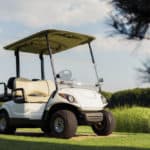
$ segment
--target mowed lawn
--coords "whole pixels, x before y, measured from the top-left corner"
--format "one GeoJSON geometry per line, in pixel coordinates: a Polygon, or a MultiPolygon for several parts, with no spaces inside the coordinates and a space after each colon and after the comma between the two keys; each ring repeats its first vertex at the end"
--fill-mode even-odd
{"type": "Polygon", "coordinates": [[[40,129],[21,129],[17,131],[16,135],[4,135],[0,134],[0,150],[150,150],[150,134],[134,133],[120,133],[116,132],[109,136],[105,137],[101,136],[101,137],[96,136],[89,127],[79,127],[76,136],[70,139],[58,139],[46,136],[41,132],[40,133],[40,129]]]}

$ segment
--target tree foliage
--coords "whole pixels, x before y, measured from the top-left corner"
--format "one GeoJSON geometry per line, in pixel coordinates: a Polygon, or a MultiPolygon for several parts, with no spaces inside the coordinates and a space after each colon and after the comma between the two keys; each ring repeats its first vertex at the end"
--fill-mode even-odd
{"type": "Polygon", "coordinates": [[[145,39],[143,38],[149,39],[148,30],[149,30],[150,16],[150,0],[111,0],[112,3],[115,9],[115,10],[111,16],[112,21],[112,25],[116,30],[119,33],[127,35],[128,38],[131,39],[145,39]]]}
{"type": "Polygon", "coordinates": [[[150,59],[145,60],[142,64],[142,67],[138,68],[137,67],[138,76],[141,82],[144,83],[150,83],[150,59]]]}

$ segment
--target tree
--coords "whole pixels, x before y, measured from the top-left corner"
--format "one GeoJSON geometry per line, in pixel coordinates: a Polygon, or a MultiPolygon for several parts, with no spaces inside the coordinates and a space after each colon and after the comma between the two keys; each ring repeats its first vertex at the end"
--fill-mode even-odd
{"type": "Polygon", "coordinates": [[[139,74],[138,73],[140,81],[143,83],[150,83],[150,59],[148,59],[142,63],[142,67],[141,68],[137,68],[137,70],[139,74]]]}
{"type": "Polygon", "coordinates": [[[146,38],[146,39],[150,39],[148,33],[150,21],[150,0],[111,0],[111,2],[113,5],[115,9],[111,16],[112,23],[111,25],[115,28],[118,33],[124,34],[130,39],[141,39],[139,40],[146,38]]]}
{"type": "MultiPolygon", "coordinates": [[[[141,40],[146,39],[150,39],[149,31],[150,19],[150,0],[111,0],[111,2],[115,8],[111,16],[111,24],[113,27],[117,32],[118,33],[126,35],[128,39],[137,39],[141,40]]],[[[142,63],[142,67],[137,69],[139,76],[140,79],[142,83],[150,83],[150,59],[148,59],[142,63]]]]}

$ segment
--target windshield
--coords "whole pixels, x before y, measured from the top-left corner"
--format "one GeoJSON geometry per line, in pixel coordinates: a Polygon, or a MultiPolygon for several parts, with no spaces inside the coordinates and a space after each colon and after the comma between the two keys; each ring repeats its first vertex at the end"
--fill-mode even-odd
{"type": "Polygon", "coordinates": [[[84,52],[85,46],[83,49],[83,47],[75,51],[72,50],[72,51],[65,52],[60,55],[55,55],[54,57],[59,61],[55,61],[60,65],[56,64],[56,69],[55,68],[53,59],[51,59],[52,56],[50,52],[50,62],[52,67],[52,71],[56,87],[56,89],[58,89],[60,85],[59,83],[63,84],[64,85],[68,85],[69,83],[69,86],[75,87],[79,86],[83,88],[87,88],[91,87],[90,83],[91,84],[94,80],[94,84],[93,84],[95,88],[96,85],[99,89],[100,92],[101,88],[101,81],[103,81],[99,78],[97,69],[94,56],[91,45],[89,42],[88,45],[90,54],[89,56],[85,50],[84,52]],[[61,69],[63,68],[69,68],[69,70],[65,70],[64,70],[61,69]],[[57,71],[59,73],[57,74],[56,74],[56,70],[60,70],[61,70],[63,71],[57,71]],[[72,70],[73,70],[73,75],[75,75],[76,76],[72,76],[72,71],[69,71],[72,70]],[[87,84],[84,84],[83,81],[86,81],[87,84]],[[79,80],[77,81],[76,79],[78,78],[79,80]],[[89,60],[88,58],[90,58],[90,62],[89,60]],[[81,81],[83,82],[80,82],[81,81]]]}
{"type": "Polygon", "coordinates": [[[59,72],[56,76],[57,78],[57,82],[59,86],[59,88],[65,88],[69,87],[76,88],[88,89],[96,91],[98,91],[98,87],[95,83],[95,85],[90,84],[86,84],[81,82],[74,79],[73,79],[71,70],[63,70],[59,72]]]}

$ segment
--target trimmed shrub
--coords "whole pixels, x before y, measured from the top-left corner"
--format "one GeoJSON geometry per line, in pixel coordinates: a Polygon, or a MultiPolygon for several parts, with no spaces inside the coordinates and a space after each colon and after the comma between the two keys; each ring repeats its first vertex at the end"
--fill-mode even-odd
{"type": "Polygon", "coordinates": [[[107,100],[109,102],[112,96],[112,93],[110,92],[102,91],[101,93],[107,100]]]}
{"type": "Polygon", "coordinates": [[[138,106],[149,107],[150,105],[150,88],[141,89],[139,88],[135,88],[137,89],[128,90],[120,91],[113,94],[112,95],[109,102],[109,107],[112,108],[116,107],[129,106],[127,107],[138,106]]]}

